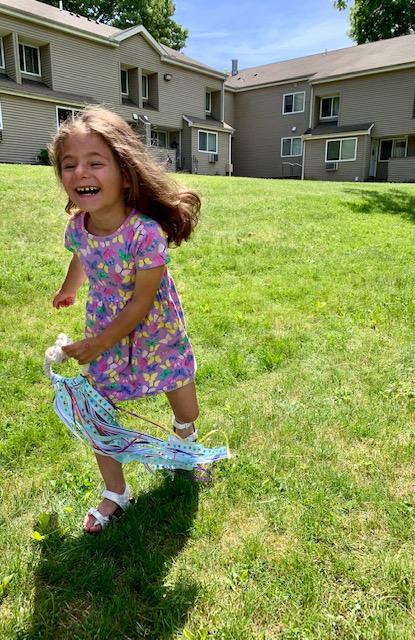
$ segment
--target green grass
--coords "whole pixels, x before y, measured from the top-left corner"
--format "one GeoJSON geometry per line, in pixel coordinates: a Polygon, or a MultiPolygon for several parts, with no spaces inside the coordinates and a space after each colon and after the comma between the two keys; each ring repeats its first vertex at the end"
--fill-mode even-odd
{"type": "MultiPolygon", "coordinates": [[[[50,167],[0,167],[1,352],[0,371],[0,639],[47,639],[252,640],[400,640],[414,638],[415,556],[415,356],[414,335],[415,299],[415,186],[408,185],[303,182],[185,176],[179,178],[200,191],[204,202],[202,222],[193,240],[172,253],[172,269],[184,303],[189,331],[198,359],[198,386],[202,411],[199,427],[202,435],[217,428],[229,439],[234,458],[215,467],[213,483],[199,488],[182,478],[172,481],[130,465],[126,471],[138,501],[122,522],[94,539],[81,534],[83,513],[98,501],[100,481],[91,453],[68,435],[51,408],[52,390],[42,371],[43,352],[61,330],[78,339],[83,331],[83,295],[72,309],[53,311],[50,301],[64,274],[68,258],[62,246],[64,197],[56,187],[50,167]],[[44,539],[34,540],[32,532],[37,530],[44,539]]],[[[169,413],[164,397],[139,402],[137,409],[168,424],[169,413]]],[[[225,436],[217,433],[209,442],[220,443],[225,436]]]]}

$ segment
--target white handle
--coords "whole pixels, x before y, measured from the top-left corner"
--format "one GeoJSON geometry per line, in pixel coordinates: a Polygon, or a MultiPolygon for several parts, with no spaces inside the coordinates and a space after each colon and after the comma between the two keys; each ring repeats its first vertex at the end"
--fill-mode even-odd
{"type": "Polygon", "coordinates": [[[44,372],[51,380],[53,375],[52,364],[55,363],[60,363],[65,361],[69,358],[62,349],[62,347],[70,344],[73,342],[66,334],[60,333],[57,338],[55,344],[47,349],[45,353],[44,367],[44,372]]]}

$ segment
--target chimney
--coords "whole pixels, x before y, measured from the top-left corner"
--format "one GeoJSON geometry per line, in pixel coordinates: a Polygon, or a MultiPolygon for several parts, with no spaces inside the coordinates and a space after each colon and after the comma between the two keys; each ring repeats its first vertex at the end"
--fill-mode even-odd
{"type": "Polygon", "coordinates": [[[234,76],[238,74],[238,60],[236,59],[232,59],[232,76],[234,76]]]}
{"type": "Polygon", "coordinates": [[[63,0],[59,0],[59,10],[62,11],[64,10],[63,5],[63,0]]]}

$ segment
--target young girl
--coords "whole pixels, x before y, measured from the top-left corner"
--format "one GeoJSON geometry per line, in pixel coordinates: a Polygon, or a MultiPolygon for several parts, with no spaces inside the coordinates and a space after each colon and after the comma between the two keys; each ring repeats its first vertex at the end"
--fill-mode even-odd
{"type": "MultiPolygon", "coordinates": [[[[195,361],[186,331],[183,313],[175,286],[167,267],[167,246],[172,243],[178,245],[189,238],[197,222],[200,205],[199,195],[189,190],[181,190],[169,180],[162,168],[152,159],[135,133],[123,119],[101,107],[92,106],[84,109],[75,120],[64,123],[58,131],[49,149],[52,162],[68,196],[66,210],[71,217],[65,231],[65,246],[73,254],[63,284],[52,300],[56,310],[73,304],[79,288],[88,277],[89,289],[86,305],[85,339],[64,348],[67,355],[76,359],[81,365],[89,363],[89,373],[97,390],[114,402],[165,392],[173,412],[173,429],[180,437],[196,440],[195,420],[198,416],[198,404],[194,382],[195,361]]],[[[130,493],[124,479],[121,464],[109,457],[97,455],[97,462],[106,488],[97,509],[90,509],[84,521],[84,531],[97,534],[114,518],[120,517],[130,503],[130,493]]]]}

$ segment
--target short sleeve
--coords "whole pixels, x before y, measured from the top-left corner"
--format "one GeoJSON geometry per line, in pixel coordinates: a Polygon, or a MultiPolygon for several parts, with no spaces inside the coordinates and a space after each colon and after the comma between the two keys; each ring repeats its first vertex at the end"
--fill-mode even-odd
{"type": "Polygon", "coordinates": [[[74,220],[68,222],[65,230],[64,239],[64,245],[66,249],[75,254],[76,252],[76,248],[77,244],[76,239],[76,232],[74,220]]]}
{"type": "Polygon", "coordinates": [[[168,245],[166,235],[158,223],[153,222],[145,224],[145,229],[137,245],[135,256],[136,269],[146,269],[153,268],[167,264],[169,260],[167,251],[168,245]]]}

